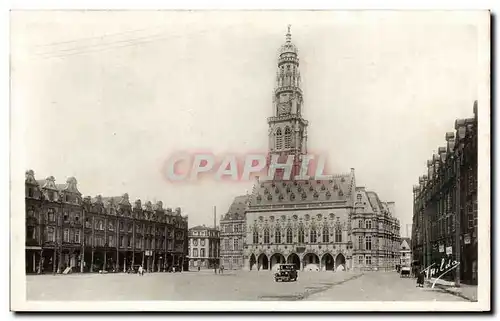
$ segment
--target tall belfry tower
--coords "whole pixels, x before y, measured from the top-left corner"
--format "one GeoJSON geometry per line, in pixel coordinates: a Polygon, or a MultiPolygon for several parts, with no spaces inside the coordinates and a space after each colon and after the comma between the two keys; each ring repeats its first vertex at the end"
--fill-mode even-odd
{"type": "MultiPolygon", "coordinates": [[[[299,173],[301,156],[307,153],[307,130],[308,122],[302,118],[303,99],[301,87],[300,88],[301,80],[299,68],[298,48],[292,42],[289,24],[285,42],[280,48],[278,59],[276,79],[276,84],[273,97],[273,116],[268,118],[269,132],[269,161],[273,155],[278,155],[280,163],[286,163],[287,155],[294,155],[295,159],[292,174],[292,178],[299,173]]],[[[276,178],[279,179],[279,172],[276,178]]]]}

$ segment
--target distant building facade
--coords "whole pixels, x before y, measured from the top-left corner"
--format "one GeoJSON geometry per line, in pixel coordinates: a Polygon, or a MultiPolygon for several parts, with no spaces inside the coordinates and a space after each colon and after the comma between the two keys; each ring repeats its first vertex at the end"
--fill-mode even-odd
{"type": "Polygon", "coordinates": [[[400,230],[400,222],[396,217],[395,202],[382,202],[376,193],[371,191],[366,191],[364,187],[357,187],[356,192],[353,198],[356,197],[351,217],[352,227],[352,237],[354,245],[353,255],[356,264],[354,265],[356,270],[393,270],[399,262],[400,230]]]}
{"type": "Polygon", "coordinates": [[[399,261],[400,266],[411,266],[412,261],[412,257],[411,242],[410,238],[403,238],[401,239],[400,250],[400,263],[399,261]]]}
{"type": "Polygon", "coordinates": [[[147,201],[143,206],[138,199],[132,206],[127,193],[119,197],[83,197],[77,188],[76,178],[69,178],[65,184],[55,184],[55,178],[51,176],[44,180],[36,180],[33,170],[28,170],[26,174],[25,182],[26,198],[26,273],[62,273],[67,267],[73,272],[124,271],[135,265],[142,264],[148,271],[164,271],[175,265],[187,268],[187,216],[181,216],[181,210],[164,209],[161,201],[154,205],[147,201]]]}
{"type": "Polygon", "coordinates": [[[228,212],[224,215],[220,221],[221,263],[225,269],[234,270],[239,270],[243,268],[243,251],[246,235],[246,227],[245,212],[248,205],[249,195],[243,195],[235,198],[229,208],[228,212]]]}
{"type": "Polygon", "coordinates": [[[455,132],[446,133],[445,138],[447,143],[445,147],[439,147],[438,151],[427,163],[428,170],[427,175],[419,176],[419,185],[413,186],[413,216],[412,247],[414,259],[422,266],[428,266],[434,263],[440,264],[442,258],[456,260],[460,263],[459,268],[452,273],[448,273],[442,278],[476,285],[478,281],[478,260],[477,256],[478,250],[477,178],[477,102],[474,102],[474,118],[455,120],[455,132]]]}
{"type": "Polygon", "coordinates": [[[189,229],[189,269],[204,268],[202,269],[218,267],[220,262],[220,231],[216,228],[202,226],[197,226],[189,229]]]}

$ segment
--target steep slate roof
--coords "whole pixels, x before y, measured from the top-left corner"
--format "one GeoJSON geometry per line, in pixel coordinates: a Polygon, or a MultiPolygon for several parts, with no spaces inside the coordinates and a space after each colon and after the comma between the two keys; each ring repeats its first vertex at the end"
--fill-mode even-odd
{"type": "Polygon", "coordinates": [[[382,211],[384,208],[384,206],[380,200],[378,196],[375,192],[368,191],[366,193],[371,206],[374,212],[382,212],[382,211]]]}
{"type": "MultiPolygon", "coordinates": [[[[36,180],[36,184],[37,182],[41,189],[47,189],[61,191],[66,191],[81,194],[78,190],[76,184],[77,184],[76,179],[72,177],[68,179],[66,183],[64,184],[55,184],[55,179],[51,176],[46,179],[38,180],[36,180]]],[[[35,181],[31,180],[30,183],[35,183],[35,181]]]]}
{"type": "Polygon", "coordinates": [[[250,201],[250,206],[285,204],[295,204],[321,202],[334,201],[346,201],[350,200],[352,192],[354,188],[354,172],[347,174],[334,176],[332,180],[304,180],[270,181],[256,182],[250,201]]]}
{"type": "Polygon", "coordinates": [[[206,226],[199,225],[194,227],[193,227],[188,230],[216,230],[215,228],[206,226]]]}
{"type": "Polygon", "coordinates": [[[235,197],[226,214],[224,215],[223,220],[243,220],[245,217],[245,211],[247,207],[247,203],[250,197],[250,195],[242,195],[235,197]]]}
{"type": "MultiPolygon", "coordinates": [[[[102,200],[103,204],[107,204],[111,202],[116,205],[119,204],[122,198],[122,196],[114,196],[110,197],[102,197],[102,200]]],[[[94,199],[96,199],[95,197],[94,199]]]]}
{"type": "Polygon", "coordinates": [[[401,238],[400,248],[405,240],[408,245],[408,249],[411,249],[411,238],[407,237],[405,237],[401,238]]]}

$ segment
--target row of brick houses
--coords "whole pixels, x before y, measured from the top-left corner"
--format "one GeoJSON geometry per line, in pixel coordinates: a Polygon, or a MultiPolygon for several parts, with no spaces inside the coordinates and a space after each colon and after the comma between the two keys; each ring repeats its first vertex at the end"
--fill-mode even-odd
{"type": "Polygon", "coordinates": [[[26,174],[25,182],[26,228],[26,273],[61,273],[67,268],[74,272],[124,271],[141,264],[149,271],[165,271],[175,266],[187,269],[188,264],[187,255],[188,245],[187,238],[188,216],[182,216],[180,208],[173,209],[164,209],[161,201],[154,204],[148,201],[143,205],[140,200],[130,203],[128,194],[116,197],[83,197],[77,187],[77,180],[72,177],[67,179],[66,184],[55,184],[55,178],[51,176],[44,180],[36,180],[33,170],[28,170],[26,174]]]}
{"type": "Polygon", "coordinates": [[[474,118],[455,120],[455,132],[448,132],[445,136],[447,144],[439,149],[427,163],[428,171],[427,175],[419,176],[419,184],[413,187],[414,203],[412,244],[413,256],[421,266],[428,266],[434,263],[438,263],[444,258],[455,260],[460,263],[459,268],[443,277],[447,279],[463,283],[477,284],[478,274],[477,258],[478,248],[477,187],[477,137],[477,100],[473,106],[474,118]]]}

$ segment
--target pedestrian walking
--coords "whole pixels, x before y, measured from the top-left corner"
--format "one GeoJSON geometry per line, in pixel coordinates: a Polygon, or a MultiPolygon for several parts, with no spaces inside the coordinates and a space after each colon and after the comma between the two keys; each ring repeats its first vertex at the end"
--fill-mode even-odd
{"type": "Polygon", "coordinates": [[[415,272],[417,277],[417,287],[423,287],[424,285],[424,281],[425,279],[424,274],[425,270],[422,271],[417,267],[415,272]]]}
{"type": "Polygon", "coordinates": [[[144,270],[141,264],[138,269],[138,274],[141,276],[143,276],[144,272],[144,270]]]}

